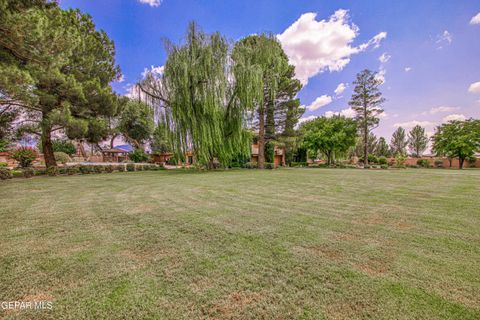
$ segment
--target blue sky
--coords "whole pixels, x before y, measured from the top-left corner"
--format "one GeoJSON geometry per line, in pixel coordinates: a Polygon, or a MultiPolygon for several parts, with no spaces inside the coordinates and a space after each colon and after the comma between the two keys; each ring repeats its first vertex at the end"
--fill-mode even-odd
{"type": "Polygon", "coordinates": [[[306,85],[299,94],[302,104],[306,106],[305,118],[338,112],[349,116],[348,103],[355,74],[366,68],[378,71],[384,80],[381,89],[387,101],[384,106],[385,114],[375,132],[390,139],[391,133],[400,125],[408,128],[417,123],[425,126],[428,132],[433,132],[434,126],[448,119],[473,117],[480,118],[480,1],[372,1],[290,1],[162,0],[61,0],[61,6],[78,8],[92,16],[98,28],[104,29],[116,44],[116,59],[124,76],[124,82],[112,84],[117,92],[125,93],[129,86],[140,78],[145,68],[162,66],[166,58],[161,39],[167,38],[175,42],[181,41],[189,22],[195,19],[206,32],[219,31],[233,41],[253,33],[270,32],[277,34],[285,50],[297,68],[297,74],[306,85]]]}

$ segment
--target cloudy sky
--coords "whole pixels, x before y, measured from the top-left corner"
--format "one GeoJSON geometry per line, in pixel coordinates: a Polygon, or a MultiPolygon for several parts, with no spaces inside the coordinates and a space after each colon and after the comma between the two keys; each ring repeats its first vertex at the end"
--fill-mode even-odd
{"type": "Polygon", "coordinates": [[[377,71],[384,82],[381,89],[386,99],[384,116],[376,133],[389,138],[398,125],[409,128],[417,124],[425,126],[432,133],[435,125],[450,119],[480,118],[480,0],[436,1],[425,0],[419,1],[305,1],[299,0],[291,1],[163,0],[61,0],[62,7],[76,7],[92,15],[97,26],[105,30],[115,42],[118,62],[122,69],[123,81],[113,85],[118,93],[126,93],[129,86],[140,78],[145,69],[153,68],[160,72],[166,58],[161,39],[167,38],[177,42],[182,39],[189,21],[196,20],[206,32],[219,31],[232,41],[254,33],[273,32],[277,35],[296,70],[297,77],[305,84],[299,96],[306,109],[304,119],[338,113],[351,116],[348,105],[355,73],[367,68],[377,71]]]}

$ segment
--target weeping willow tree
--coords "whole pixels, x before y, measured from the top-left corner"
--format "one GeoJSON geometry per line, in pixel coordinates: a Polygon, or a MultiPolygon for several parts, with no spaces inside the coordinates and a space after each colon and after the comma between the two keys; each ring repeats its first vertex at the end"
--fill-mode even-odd
{"type": "Polygon", "coordinates": [[[185,43],[177,45],[166,40],[166,48],[168,55],[163,74],[159,77],[149,73],[139,86],[150,98],[156,99],[162,111],[160,117],[171,133],[171,145],[177,156],[182,157],[187,150],[192,150],[198,162],[211,168],[216,158],[221,164],[227,164],[235,157],[239,155],[249,156],[251,139],[247,126],[248,119],[254,108],[263,99],[262,72],[245,55],[251,53],[247,50],[237,50],[232,54],[228,41],[218,33],[204,34],[195,23],[190,23],[185,43]]]}

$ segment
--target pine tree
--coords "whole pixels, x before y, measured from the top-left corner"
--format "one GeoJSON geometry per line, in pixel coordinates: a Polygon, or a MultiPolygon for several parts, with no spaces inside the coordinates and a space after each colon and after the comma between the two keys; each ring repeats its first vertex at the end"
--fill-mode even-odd
{"type": "Polygon", "coordinates": [[[429,140],[425,132],[425,129],[419,125],[414,126],[408,135],[408,145],[415,157],[421,157],[423,153],[426,149],[428,144],[428,140],[429,140]]]}
{"type": "Polygon", "coordinates": [[[380,137],[378,140],[378,142],[375,149],[375,154],[377,157],[381,157],[381,156],[385,157],[389,157],[391,155],[389,146],[386,141],[384,137],[380,137]]]}
{"type": "Polygon", "coordinates": [[[390,144],[393,155],[398,155],[398,154],[402,155],[406,155],[406,148],[408,144],[405,131],[402,127],[398,127],[396,131],[393,133],[392,138],[390,144]]]}
{"type": "Polygon", "coordinates": [[[352,83],[355,85],[353,94],[349,103],[351,107],[356,113],[356,117],[363,141],[363,152],[365,160],[365,165],[368,165],[368,156],[369,152],[368,147],[368,136],[371,131],[379,125],[379,115],[383,112],[382,105],[385,100],[382,95],[378,87],[383,83],[380,80],[376,78],[376,73],[369,70],[364,70],[357,75],[356,80],[352,83]]]}

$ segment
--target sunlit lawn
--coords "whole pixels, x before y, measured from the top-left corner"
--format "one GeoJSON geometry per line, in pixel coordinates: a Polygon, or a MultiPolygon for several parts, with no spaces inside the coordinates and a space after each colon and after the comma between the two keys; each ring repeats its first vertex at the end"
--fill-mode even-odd
{"type": "Polygon", "coordinates": [[[24,319],[66,318],[75,319],[132,319],[136,318],[175,319],[215,318],[220,319],[342,319],[368,318],[391,319],[480,319],[480,170],[436,170],[283,169],[274,171],[245,170],[201,173],[172,171],[134,172],[50,178],[16,179],[0,183],[0,301],[53,301],[52,311],[0,311],[0,316],[24,319]]]}

